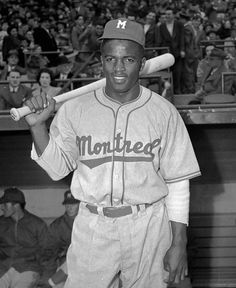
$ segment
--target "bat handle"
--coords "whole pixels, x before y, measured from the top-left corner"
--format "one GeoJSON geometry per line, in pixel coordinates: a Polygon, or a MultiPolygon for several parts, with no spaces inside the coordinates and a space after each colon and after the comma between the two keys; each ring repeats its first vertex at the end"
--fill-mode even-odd
{"type": "Polygon", "coordinates": [[[14,108],[10,109],[10,114],[12,118],[14,121],[18,121],[23,117],[32,113],[32,112],[28,106],[24,106],[19,108],[14,108]]]}

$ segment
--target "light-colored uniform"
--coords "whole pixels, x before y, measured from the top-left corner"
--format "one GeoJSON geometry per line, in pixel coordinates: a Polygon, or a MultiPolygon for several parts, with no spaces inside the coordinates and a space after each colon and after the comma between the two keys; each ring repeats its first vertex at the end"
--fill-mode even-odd
{"type": "Polygon", "coordinates": [[[71,187],[74,197],[82,201],[80,207],[79,213],[75,220],[72,235],[72,241],[67,258],[69,276],[65,287],[69,288],[80,287],[102,287],[117,287],[116,273],[121,272],[121,277],[124,287],[140,287],[145,288],[160,287],[166,287],[163,281],[163,258],[171,242],[171,231],[166,207],[165,198],[168,194],[167,184],[189,179],[200,175],[199,167],[185,126],[181,117],[173,105],[155,93],[141,86],[141,91],[138,98],[122,105],[106,95],[103,88],[67,102],[61,107],[54,118],[50,130],[50,141],[43,154],[38,158],[33,148],[32,157],[55,180],[59,180],[74,170],[71,187]],[[102,207],[132,205],[132,214],[118,218],[111,218],[103,216],[102,207]],[[86,208],[86,202],[98,206],[99,215],[93,214],[86,208]],[[154,204],[146,208],[143,204],[154,204]]]}

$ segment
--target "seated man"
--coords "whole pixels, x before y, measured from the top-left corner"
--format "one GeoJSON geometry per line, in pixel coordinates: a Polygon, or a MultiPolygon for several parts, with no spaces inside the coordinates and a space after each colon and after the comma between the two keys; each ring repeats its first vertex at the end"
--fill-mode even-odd
{"type": "Polygon", "coordinates": [[[4,194],[0,199],[1,208],[3,212],[3,216],[0,217],[0,288],[30,288],[35,287],[39,279],[43,265],[42,258],[42,252],[44,249],[44,245],[48,229],[46,223],[41,219],[35,215],[30,213],[25,209],[26,202],[23,192],[17,188],[13,188],[4,189],[4,194]]]}
{"type": "MultiPolygon", "coordinates": [[[[79,206],[80,201],[74,198],[69,190],[64,193],[64,200],[61,204],[65,205],[65,213],[61,216],[52,222],[49,228],[49,232],[47,240],[47,245],[48,257],[50,258],[50,262],[54,261],[53,262],[57,264],[55,274],[52,275],[48,281],[51,286],[62,287],[64,286],[64,283],[67,277],[66,256],[67,251],[71,242],[71,235],[73,223],[76,216],[78,212],[79,206]]],[[[44,274],[48,275],[47,270],[44,274]]]]}
{"type": "Polygon", "coordinates": [[[61,87],[65,86],[66,82],[68,82],[64,80],[69,80],[72,78],[74,70],[73,67],[74,66],[72,62],[65,56],[64,55],[58,57],[58,63],[57,67],[55,67],[51,68],[54,74],[56,80],[63,80],[61,81],[57,81],[57,87],[61,87]]]}
{"type": "Polygon", "coordinates": [[[199,62],[197,66],[196,76],[197,76],[196,90],[198,90],[201,86],[202,80],[204,73],[208,68],[209,70],[209,59],[211,51],[216,47],[214,45],[209,43],[205,48],[205,55],[199,62]]]}
{"type": "Polygon", "coordinates": [[[215,48],[211,50],[211,52],[208,58],[208,63],[209,67],[204,71],[200,88],[195,94],[195,99],[190,101],[189,104],[200,104],[206,102],[205,97],[211,95],[217,95],[217,102],[220,103],[219,95],[222,95],[222,103],[227,102],[233,102],[234,97],[231,95],[234,93],[235,81],[233,76],[226,77],[224,84],[224,92],[222,85],[222,73],[230,71],[225,63],[226,55],[221,49],[215,48]]]}
{"type": "Polygon", "coordinates": [[[9,72],[9,74],[8,78],[9,84],[2,86],[0,86],[0,110],[10,109],[14,107],[18,108],[22,106],[23,101],[31,97],[32,95],[32,90],[19,82],[21,82],[21,76],[20,72],[16,67],[15,69],[9,72]]]}

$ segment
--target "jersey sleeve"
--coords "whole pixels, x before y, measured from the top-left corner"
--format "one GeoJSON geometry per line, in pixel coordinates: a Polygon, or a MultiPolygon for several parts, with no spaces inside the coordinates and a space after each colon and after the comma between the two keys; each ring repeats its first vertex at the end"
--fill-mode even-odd
{"type": "Polygon", "coordinates": [[[171,109],[170,116],[166,117],[166,121],[163,125],[162,129],[163,129],[161,146],[160,165],[160,172],[166,183],[171,183],[193,178],[201,175],[199,167],[193,148],[188,132],[182,118],[174,106],[171,109]]]}
{"type": "Polygon", "coordinates": [[[48,174],[52,179],[56,181],[61,179],[68,175],[71,172],[76,169],[77,166],[78,150],[76,146],[76,136],[72,127],[68,119],[68,114],[71,113],[67,111],[63,105],[56,114],[50,127],[50,131],[49,136],[50,139],[48,144],[42,155],[38,156],[33,145],[31,153],[31,158],[37,162],[48,174]]]}

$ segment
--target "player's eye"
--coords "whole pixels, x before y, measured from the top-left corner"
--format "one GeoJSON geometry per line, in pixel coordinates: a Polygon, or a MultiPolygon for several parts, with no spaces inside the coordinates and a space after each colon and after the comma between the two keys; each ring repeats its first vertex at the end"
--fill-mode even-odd
{"type": "Polygon", "coordinates": [[[136,61],[131,57],[127,57],[126,59],[125,57],[125,62],[128,63],[133,63],[136,61]]]}
{"type": "Polygon", "coordinates": [[[114,63],[114,58],[109,56],[107,56],[106,58],[105,56],[105,61],[108,62],[108,63],[113,61],[114,63]]]}

